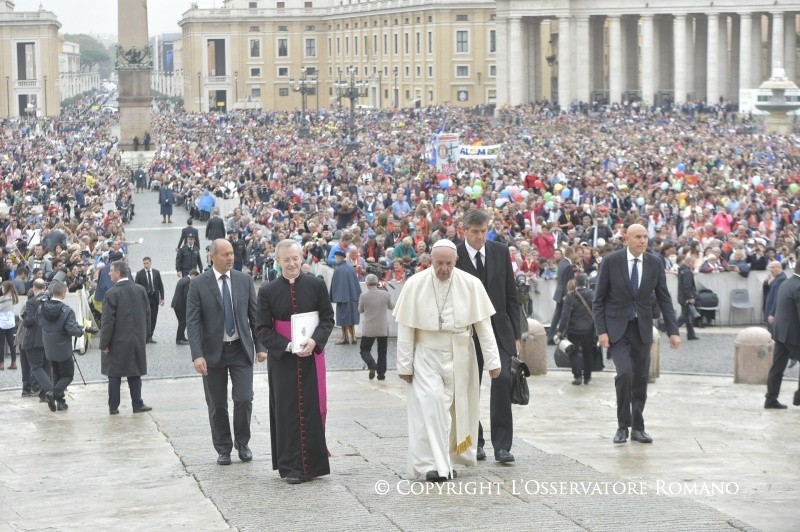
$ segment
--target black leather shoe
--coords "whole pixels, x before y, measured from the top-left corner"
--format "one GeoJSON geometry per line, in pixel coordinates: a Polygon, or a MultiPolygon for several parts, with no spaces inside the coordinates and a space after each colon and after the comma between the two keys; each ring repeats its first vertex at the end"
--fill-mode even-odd
{"type": "Polygon", "coordinates": [[[29,390],[23,390],[21,396],[24,397],[29,397],[33,395],[33,393],[29,390]]]}
{"type": "Polygon", "coordinates": [[[631,433],[631,439],[638,442],[643,443],[653,443],[653,438],[643,430],[637,430],[633,429],[631,433]]]}
{"type": "Polygon", "coordinates": [[[377,378],[377,380],[382,381],[386,379],[385,375],[378,375],[377,378]]]}
{"type": "Polygon", "coordinates": [[[428,482],[432,482],[436,483],[444,481],[448,479],[445,477],[439,476],[438,471],[433,470],[426,473],[426,481],[428,482]]]}
{"type": "Polygon", "coordinates": [[[486,460],[486,455],[485,451],[483,447],[478,447],[477,450],[477,460],[481,461],[486,460]]]}
{"type": "Polygon", "coordinates": [[[697,336],[691,336],[686,338],[688,339],[686,340],[699,340],[699,337],[697,336]]]}
{"type": "Polygon", "coordinates": [[[765,410],[766,409],[786,409],[787,407],[786,405],[781,403],[777,400],[773,399],[774,400],[767,400],[764,405],[765,410]]]}
{"type": "Polygon", "coordinates": [[[572,382],[572,385],[581,385],[583,381],[582,380],[580,377],[576,377],[572,382]]]}
{"type": "Polygon", "coordinates": [[[585,377],[583,382],[586,386],[587,385],[591,382],[591,376],[587,377],[585,377]]]}
{"type": "Polygon", "coordinates": [[[64,411],[68,410],[68,405],[67,403],[63,401],[58,401],[56,407],[57,411],[64,411]]]}
{"type": "Polygon", "coordinates": [[[109,415],[117,415],[119,414],[119,410],[118,409],[114,409],[109,411],[109,415]]]}
{"type": "Polygon", "coordinates": [[[793,405],[796,406],[800,406],[800,390],[799,390],[797,391],[796,391],[793,397],[793,405]]]}
{"type": "Polygon", "coordinates": [[[501,450],[495,451],[495,460],[500,463],[510,463],[515,461],[513,454],[506,450],[501,450]]]}
{"type": "Polygon", "coordinates": [[[238,453],[239,457],[242,462],[248,462],[252,460],[253,456],[252,452],[247,445],[241,445],[235,442],[234,446],[238,453]]]}
{"type": "Polygon", "coordinates": [[[49,408],[52,412],[55,412],[57,407],[56,406],[56,402],[54,394],[52,391],[49,391],[45,393],[45,398],[49,408]]]}
{"type": "Polygon", "coordinates": [[[286,483],[294,485],[301,484],[305,482],[305,480],[299,477],[294,476],[290,476],[286,478],[286,483]]]}
{"type": "Polygon", "coordinates": [[[152,407],[146,405],[142,405],[141,407],[133,409],[133,413],[142,413],[152,411],[152,407]]]}
{"type": "Polygon", "coordinates": [[[628,428],[618,428],[612,441],[616,444],[621,444],[627,442],[628,432],[628,428]]]}
{"type": "Polygon", "coordinates": [[[220,453],[217,459],[217,464],[220,465],[231,465],[232,461],[231,458],[230,453],[220,453]]]}
{"type": "Polygon", "coordinates": [[[374,367],[369,369],[369,379],[371,380],[375,378],[376,374],[376,368],[374,367]]]}
{"type": "Polygon", "coordinates": [[[188,340],[177,340],[176,343],[176,345],[189,345],[189,344],[188,340]]]}

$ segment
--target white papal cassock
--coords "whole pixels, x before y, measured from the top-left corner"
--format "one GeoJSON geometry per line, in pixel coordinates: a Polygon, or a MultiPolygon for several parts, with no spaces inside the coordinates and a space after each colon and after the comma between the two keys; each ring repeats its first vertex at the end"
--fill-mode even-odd
{"type": "Polygon", "coordinates": [[[491,326],[490,318],[495,312],[483,285],[477,278],[454,268],[449,280],[442,282],[436,276],[432,267],[412,276],[405,284],[395,307],[394,314],[398,324],[397,351],[397,367],[399,375],[414,375],[407,389],[409,436],[409,472],[413,479],[424,479],[427,472],[436,470],[441,477],[451,476],[454,464],[475,465],[479,416],[479,386],[477,362],[472,335],[473,327],[477,334],[483,351],[485,370],[501,368],[497,345],[491,326]]]}

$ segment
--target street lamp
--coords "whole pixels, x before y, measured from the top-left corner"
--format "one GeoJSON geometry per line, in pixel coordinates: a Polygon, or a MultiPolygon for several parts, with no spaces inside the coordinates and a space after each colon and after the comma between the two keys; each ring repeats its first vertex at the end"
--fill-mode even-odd
{"type": "Polygon", "coordinates": [[[355,103],[358,98],[367,96],[368,82],[363,80],[355,80],[356,69],[353,67],[348,67],[347,72],[350,76],[349,81],[340,77],[335,83],[336,93],[341,98],[346,98],[350,100],[350,133],[349,135],[351,140],[355,140],[355,103]]]}
{"type": "Polygon", "coordinates": [[[307,71],[306,67],[301,67],[301,77],[298,79],[289,79],[290,86],[293,92],[299,92],[301,95],[301,105],[302,111],[300,128],[297,135],[301,138],[306,138],[309,133],[306,117],[307,98],[307,94],[314,90],[318,82],[317,76],[307,76],[307,71]]]}
{"type": "Polygon", "coordinates": [[[238,101],[238,70],[234,72],[235,91],[234,106],[238,101]]]}
{"type": "Polygon", "coordinates": [[[396,65],[394,68],[394,106],[396,110],[399,106],[399,100],[398,77],[398,68],[396,65]]]}

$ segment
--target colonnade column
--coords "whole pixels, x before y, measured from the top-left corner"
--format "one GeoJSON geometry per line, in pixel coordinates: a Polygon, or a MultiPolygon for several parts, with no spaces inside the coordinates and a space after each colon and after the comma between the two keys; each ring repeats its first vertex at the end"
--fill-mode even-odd
{"type": "MultiPolygon", "coordinates": [[[[772,19],[772,31],[771,54],[771,66],[772,70],[779,68],[783,68],[784,64],[783,57],[784,45],[784,16],[782,12],[771,13],[772,19]]],[[[767,77],[771,77],[772,73],[770,72],[767,77]]]]}
{"type": "Polygon", "coordinates": [[[739,74],[739,86],[740,90],[750,89],[753,88],[752,75],[752,18],[750,13],[740,13],[740,50],[739,59],[740,63],[739,74]]]}
{"type": "Polygon", "coordinates": [[[686,14],[677,14],[673,20],[674,42],[674,73],[675,77],[674,96],[674,103],[681,104],[686,102],[687,96],[686,79],[687,81],[687,73],[686,69],[687,65],[686,38],[686,14]]]}
{"type": "MultiPolygon", "coordinates": [[[[513,66],[509,65],[509,90],[508,103],[511,105],[518,105],[523,103],[523,94],[524,90],[523,83],[523,77],[524,63],[520,61],[513,66]]],[[[508,21],[508,40],[510,48],[510,58],[521,58],[525,56],[523,52],[523,42],[521,34],[521,17],[510,17],[508,21]]]]}
{"type": "Polygon", "coordinates": [[[497,70],[496,75],[496,83],[498,110],[500,106],[509,104],[509,57],[520,57],[520,55],[510,55],[515,53],[519,54],[520,50],[518,49],[519,43],[511,44],[508,40],[508,19],[502,18],[496,19],[496,36],[497,42],[496,65],[497,70]],[[510,46],[514,46],[513,50],[510,46]]]}
{"type": "Polygon", "coordinates": [[[621,19],[617,15],[608,17],[609,26],[609,103],[617,103],[621,101],[622,93],[622,57],[621,34],[621,19]]]}
{"type": "Polygon", "coordinates": [[[584,64],[590,71],[579,73],[576,77],[576,98],[580,101],[587,103],[591,102],[590,90],[591,70],[593,66],[590,60],[589,16],[580,15],[576,19],[576,34],[575,38],[576,44],[576,64],[583,68],[584,64]]]}
{"type": "Polygon", "coordinates": [[[655,91],[654,78],[654,23],[652,15],[644,15],[642,18],[642,63],[641,80],[642,100],[647,104],[652,105],[654,102],[655,91]]]}
{"type": "Polygon", "coordinates": [[[558,20],[558,79],[558,102],[562,110],[568,109],[571,103],[572,95],[571,86],[572,82],[571,75],[572,67],[571,52],[570,17],[558,17],[558,20]]]}
{"type": "Polygon", "coordinates": [[[716,12],[708,15],[708,38],[706,54],[707,58],[706,66],[707,74],[707,82],[706,99],[709,103],[717,101],[720,95],[719,74],[719,64],[720,58],[718,57],[719,43],[719,16],[716,12]]]}
{"type": "Polygon", "coordinates": [[[784,39],[784,66],[786,73],[786,78],[795,83],[796,77],[796,18],[795,13],[789,13],[785,14],[784,29],[785,27],[784,39]]]}

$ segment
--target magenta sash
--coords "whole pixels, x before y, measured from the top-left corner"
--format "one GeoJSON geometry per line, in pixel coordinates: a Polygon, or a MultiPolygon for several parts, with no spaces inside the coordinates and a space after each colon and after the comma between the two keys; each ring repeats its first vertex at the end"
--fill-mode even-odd
{"type": "MultiPolygon", "coordinates": [[[[321,416],[324,429],[326,423],[327,407],[326,373],[325,360],[325,354],[323,349],[322,351],[314,355],[317,375],[317,379],[319,402],[321,416]]],[[[289,341],[291,341],[291,321],[273,320],[275,331],[289,341]]]]}

